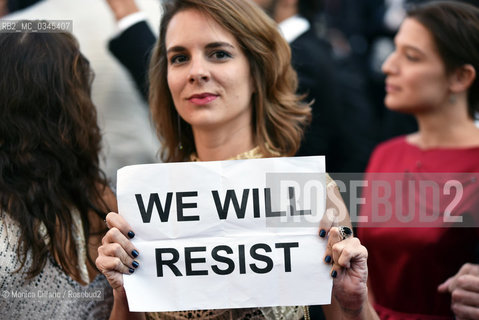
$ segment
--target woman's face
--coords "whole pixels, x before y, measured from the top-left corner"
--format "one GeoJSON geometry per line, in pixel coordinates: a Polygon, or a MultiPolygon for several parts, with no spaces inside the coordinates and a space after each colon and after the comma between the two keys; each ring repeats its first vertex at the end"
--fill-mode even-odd
{"type": "Polygon", "coordinates": [[[385,104],[389,109],[414,114],[422,112],[428,112],[436,110],[438,106],[444,105],[448,101],[449,93],[449,83],[444,64],[439,54],[431,34],[425,27],[416,20],[411,18],[406,18],[402,24],[395,38],[396,49],[383,64],[382,69],[386,76],[386,91],[385,104]]]}
{"type": "Polygon", "coordinates": [[[252,104],[253,82],[248,61],[234,36],[212,19],[196,10],[192,9],[187,9],[176,14],[168,24],[165,40],[167,52],[167,81],[176,108],[181,117],[193,127],[193,132],[197,129],[206,130],[221,128],[229,130],[239,130],[245,127],[252,127],[252,104]]]}

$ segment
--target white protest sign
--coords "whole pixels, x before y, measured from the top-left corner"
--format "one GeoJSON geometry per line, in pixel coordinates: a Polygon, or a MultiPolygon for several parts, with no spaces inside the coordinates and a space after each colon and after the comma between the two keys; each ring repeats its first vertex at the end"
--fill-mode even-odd
{"type": "Polygon", "coordinates": [[[323,262],[326,240],[318,236],[319,221],[324,213],[326,193],[324,157],[296,157],[260,159],[139,165],[124,167],[118,171],[117,190],[119,213],[128,221],[136,235],[133,242],[139,252],[140,267],[131,275],[123,276],[130,311],[167,311],[300,305],[330,304],[332,281],[329,275],[330,267],[323,262]]]}

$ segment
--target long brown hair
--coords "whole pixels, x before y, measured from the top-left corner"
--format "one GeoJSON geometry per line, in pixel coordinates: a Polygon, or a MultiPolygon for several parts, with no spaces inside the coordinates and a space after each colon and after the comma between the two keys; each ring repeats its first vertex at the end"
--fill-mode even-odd
{"type": "MultiPolygon", "coordinates": [[[[25,266],[27,252],[31,253],[32,264],[26,273],[28,278],[38,275],[45,265],[49,254],[54,257],[67,274],[78,275],[77,254],[72,227],[72,210],[77,210],[81,217],[85,239],[90,237],[90,222],[87,215],[91,211],[104,218],[106,209],[102,196],[107,184],[105,177],[99,168],[100,132],[97,122],[96,110],[90,98],[92,75],[88,61],[80,52],[76,41],[72,35],[64,33],[0,33],[1,70],[0,87],[0,209],[17,222],[21,230],[20,241],[17,252],[21,265],[18,271],[25,266]],[[47,242],[41,229],[46,230],[47,242]]],[[[95,265],[88,254],[88,263],[95,265]]]]}
{"type": "Polygon", "coordinates": [[[195,9],[209,16],[234,36],[248,59],[254,84],[253,109],[254,136],[261,153],[266,156],[281,155],[294,155],[299,147],[304,127],[310,120],[311,110],[308,104],[301,101],[302,97],[296,95],[297,83],[297,76],[291,65],[291,52],[288,44],[279,32],[275,23],[258,7],[250,1],[238,0],[170,0],[164,2],[159,38],[152,56],[149,75],[150,81],[149,97],[151,110],[159,138],[163,145],[162,157],[164,161],[184,161],[195,149],[191,126],[180,118],[175,108],[167,82],[167,65],[165,37],[169,23],[175,14],[186,9],[195,9]],[[183,148],[179,148],[180,143],[183,148]]]}
{"type": "Polygon", "coordinates": [[[468,113],[470,117],[474,119],[476,112],[479,112],[479,8],[470,4],[457,1],[433,1],[422,4],[414,5],[408,8],[407,13],[408,17],[415,19],[430,31],[433,37],[434,41],[448,73],[452,72],[464,65],[469,64],[473,66],[476,72],[476,77],[468,91],[468,113]]]}

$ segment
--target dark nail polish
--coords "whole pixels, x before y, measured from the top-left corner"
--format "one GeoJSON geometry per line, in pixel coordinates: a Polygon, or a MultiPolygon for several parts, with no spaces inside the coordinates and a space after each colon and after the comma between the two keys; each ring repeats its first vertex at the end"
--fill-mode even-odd
{"type": "Polygon", "coordinates": [[[139,264],[137,261],[133,261],[132,264],[132,265],[134,268],[138,268],[139,264]]]}
{"type": "Polygon", "coordinates": [[[323,229],[321,229],[319,233],[319,236],[323,238],[325,237],[326,233],[327,232],[323,229]]]}
{"type": "Polygon", "coordinates": [[[337,276],[337,271],[335,270],[333,270],[331,274],[332,279],[333,278],[336,278],[337,276]]]}
{"type": "Polygon", "coordinates": [[[132,231],[129,231],[127,234],[130,239],[132,239],[135,235],[136,234],[132,231]]]}
{"type": "Polygon", "coordinates": [[[327,255],[329,256],[326,256],[324,260],[325,260],[326,263],[330,263],[331,261],[331,256],[327,255]]]}
{"type": "Polygon", "coordinates": [[[132,253],[132,255],[135,259],[139,254],[137,250],[133,250],[132,253]]]}
{"type": "Polygon", "coordinates": [[[129,272],[132,273],[135,271],[133,268],[129,268],[129,272]]]}

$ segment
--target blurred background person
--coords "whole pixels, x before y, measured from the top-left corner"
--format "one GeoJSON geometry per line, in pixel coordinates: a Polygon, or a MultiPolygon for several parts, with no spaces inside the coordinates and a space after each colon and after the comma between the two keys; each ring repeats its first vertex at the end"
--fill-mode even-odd
{"type": "MultiPolygon", "coordinates": [[[[72,21],[72,32],[82,47],[82,51],[89,61],[96,75],[92,88],[92,98],[97,108],[99,125],[102,130],[103,136],[100,164],[113,186],[116,182],[116,171],[123,166],[133,164],[158,162],[156,153],[159,148],[159,143],[155,136],[146,104],[138,93],[128,74],[121,65],[117,63],[105,47],[105,42],[117,32],[110,10],[104,1],[90,0],[43,0],[24,8],[13,12],[2,18],[11,20],[26,19],[63,19],[72,21]]],[[[157,18],[160,14],[158,0],[139,0],[138,4],[146,14],[149,23],[154,26],[158,26],[157,18]]],[[[8,0],[12,7],[14,3],[22,3],[17,0],[8,0]]]]}
{"type": "Polygon", "coordinates": [[[333,54],[329,41],[321,35],[321,30],[329,27],[320,21],[320,17],[323,11],[323,1],[317,0],[253,0],[259,5],[276,21],[281,32],[290,45],[292,53],[292,65],[298,75],[299,82],[298,93],[303,94],[306,101],[315,101],[312,105],[312,124],[307,128],[299,151],[297,155],[301,156],[314,155],[326,155],[327,170],[332,173],[341,172],[363,172],[374,143],[371,130],[373,117],[365,90],[361,89],[364,84],[348,70],[345,69],[345,65],[339,65],[333,54]]]}
{"type": "Polygon", "coordinates": [[[0,69],[2,73],[0,80],[0,212],[0,289],[4,294],[0,301],[0,319],[25,319],[33,317],[44,319],[104,319],[108,317],[112,303],[112,293],[104,276],[100,274],[93,263],[97,255],[97,249],[106,230],[104,220],[107,212],[116,208],[116,200],[99,165],[101,137],[96,110],[90,96],[93,75],[88,61],[80,52],[76,40],[68,33],[0,33],[0,69]],[[98,299],[79,299],[64,297],[68,292],[79,293],[87,291],[91,294],[99,293],[98,299]],[[16,298],[15,293],[25,295],[16,298]]]}
{"type": "Polygon", "coordinates": [[[333,51],[338,60],[347,70],[355,75],[356,79],[350,77],[348,82],[352,86],[360,80],[364,83],[362,87],[367,93],[368,101],[368,109],[375,120],[371,127],[373,134],[374,145],[392,137],[416,131],[417,127],[415,119],[410,115],[395,113],[384,108],[384,76],[381,70],[381,65],[394,48],[392,39],[404,17],[405,0],[365,0],[361,1],[347,0],[324,0],[325,4],[323,18],[328,26],[325,35],[333,46],[333,51]]]}
{"type": "MultiPolygon", "coordinates": [[[[347,74],[354,74],[356,78],[345,82],[352,86],[360,80],[366,83],[364,87],[368,96],[370,109],[375,119],[373,134],[375,144],[400,135],[416,132],[418,128],[416,120],[412,115],[394,112],[384,107],[384,76],[381,67],[386,58],[394,49],[393,39],[405,15],[405,8],[412,4],[425,2],[428,0],[364,0],[360,1],[350,0],[323,0],[324,5],[320,18],[326,26],[323,33],[332,45],[334,55],[343,67],[338,70],[349,70],[347,74]]],[[[478,0],[457,0],[475,5],[479,4],[478,0]]]]}
{"type": "MultiPolygon", "coordinates": [[[[117,23],[118,32],[108,41],[108,48],[112,55],[127,69],[144,101],[148,101],[148,71],[151,53],[156,41],[156,37],[147,21],[147,17],[144,11],[136,4],[135,0],[107,0],[106,2],[109,6],[114,16],[117,23]]],[[[159,5],[161,1],[155,0],[159,5]]]]}
{"type": "Polygon", "coordinates": [[[386,75],[386,91],[385,104],[390,110],[414,115],[420,128],[417,132],[392,139],[378,146],[371,157],[367,171],[368,180],[381,179],[390,183],[390,198],[389,206],[377,205],[378,197],[373,198],[371,188],[366,188],[366,202],[361,212],[373,224],[369,228],[367,223],[359,225],[358,236],[369,251],[370,293],[381,319],[479,319],[479,268],[477,255],[479,232],[478,224],[479,212],[477,176],[471,173],[479,173],[479,130],[475,125],[474,118],[479,109],[479,8],[457,1],[434,1],[410,8],[394,40],[396,48],[383,64],[383,70],[386,75]],[[465,225],[444,224],[443,218],[447,213],[447,206],[457,194],[441,194],[421,208],[421,202],[428,194],[409,186],[409,181],[433,181],[444,191],[448,179],[460,182],[462,190],[460,200],[454,208],[453,215],[462,217],[465,225]],[[440,213],[440,219],[427,224],[419,215],[425,207],[427,217],[440,213]],[[381,228],[374,224],[374,217],[388,217],[381,228]],[[400,174],[406,187],[396,187],[394,180],[400,174]],[[408,224],[399,218],[412,216],[408,224]]]}

